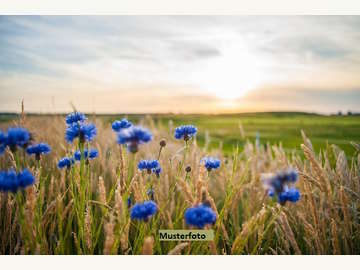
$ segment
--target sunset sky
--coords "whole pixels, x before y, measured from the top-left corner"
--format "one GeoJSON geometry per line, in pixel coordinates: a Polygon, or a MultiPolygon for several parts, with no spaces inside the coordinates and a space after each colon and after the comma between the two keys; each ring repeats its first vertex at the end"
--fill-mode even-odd
{"type": "Polygon", "coordinates": [[[83,112],[114,113],[172,112],[177,113],[208,113],[263,111],[304,111],[326,113],[353,111],[360,111],[360,16],[136,16],[0,16],[0,111],[20,111],[20,101],[24,98],[26,110],[32,112],[67,112],[71,110],[70,102],[83,112]]]}

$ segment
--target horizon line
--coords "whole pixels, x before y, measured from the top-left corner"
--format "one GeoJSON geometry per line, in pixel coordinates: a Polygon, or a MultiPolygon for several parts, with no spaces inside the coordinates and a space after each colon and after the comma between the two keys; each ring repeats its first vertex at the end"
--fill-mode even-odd
{"type": "MultiPolygon", "coordinates": [[[[267,110],[269,111],[259,111],[237,112],[220,112],[216,113],[198,112],[137,112],[114,112],[114,113],[81,111],[86,115],[112,116],[119,115],[212,115],[216,116],[227,115],[237,115],[260,114],[265,114],[269,113],[278,114],[303,114],[310,115],[329,116],[340,115],[344,116],[353,115],[357,116],[360,115],[360,111],[350,111],[352,110],[343,111],[339,110],[338,112],[326,113],[310,111],[290,111],[286,110],[282,111],[281,110],[277,111],[267,110]],[[341,114],[338,113],[341,112],[341,114]]],[[[48,116],[65,115],[70,113],[74,111],[73,109],[72,111],[52,112],[28,112],[24,111],[25,115],[44,116],[48,116]]],[[[23,112],[19,111],[0,111],[0,115],[19,115],[23,112]]]]}

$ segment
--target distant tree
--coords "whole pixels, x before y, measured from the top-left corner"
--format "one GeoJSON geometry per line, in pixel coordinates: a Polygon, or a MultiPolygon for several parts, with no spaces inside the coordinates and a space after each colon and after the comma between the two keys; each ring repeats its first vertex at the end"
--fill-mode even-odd
{"type": "Polygon", "coordinates": [[[338,111],[338,115],[341,116],[342,116],[342,111],[338,111]]]}
{"type": "Polygon", "coordinates": [[[353,113],[349,110],[347,113],[347,115],[352,115],[353,113]]]}

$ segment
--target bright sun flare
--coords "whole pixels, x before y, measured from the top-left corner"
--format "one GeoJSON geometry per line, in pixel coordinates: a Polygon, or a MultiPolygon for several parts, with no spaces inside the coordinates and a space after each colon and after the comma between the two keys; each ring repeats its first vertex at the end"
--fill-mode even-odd
{"type": "Polygon", "coordinates": [[[213,94],[222,99],[226,99],[226,100],[239,98],[258,86],[262,78],[259,70],[256,65],[258,63],[258,59],[239,44],[235,44],[238,46],[229,46],[224,49],[220,57],[214,58],[201,72],[203,78],[202,87],[209,91],[213,94]]]}

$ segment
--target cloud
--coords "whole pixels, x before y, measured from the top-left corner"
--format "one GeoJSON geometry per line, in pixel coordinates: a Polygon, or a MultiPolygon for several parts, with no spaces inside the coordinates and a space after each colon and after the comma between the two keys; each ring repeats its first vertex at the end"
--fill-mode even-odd
{"type": "Polygon", "coordinates": [[[37,112],[39,106],[46,110],[55,110],[49,105],[41,105],[42,100],[55,98],[58,105],[57,110],[69,110],[69,101],[78,100],[83,110],[117,110],[120,105],[110,101],[120,99],[127,103],[122,110],[166,111],[174,109],[177,101],[184,102],[182,111],[207,111],[209,106],[221,111],[229,109],[217,98],[228,95],[236,97],[248,93],[252,98],[242,99],[242,108],[254,109],[271,107],[275,99],[282,100],[282,105],[291,104],[304,110],[310,109],[295,98],[303,93],[315,103],[328,99],[332,106],[322,107],[324,111],[335,110],[339,107],[352,107],[360,90],[360,45],[360,16],[143,16],[0,16],[0,98],[1,110],[19,110],[19,100],[25,96],[28,101],[28,108],[37,112]],[[289,96],[287,101],[273,95],[264,101],[254,96],[260,89],[283,89],[280,97],[289,96]],[[341,94],[337,105],[333,92],[341,94]],[[93,96],[97,102],[93,105],[93,96]]]}

